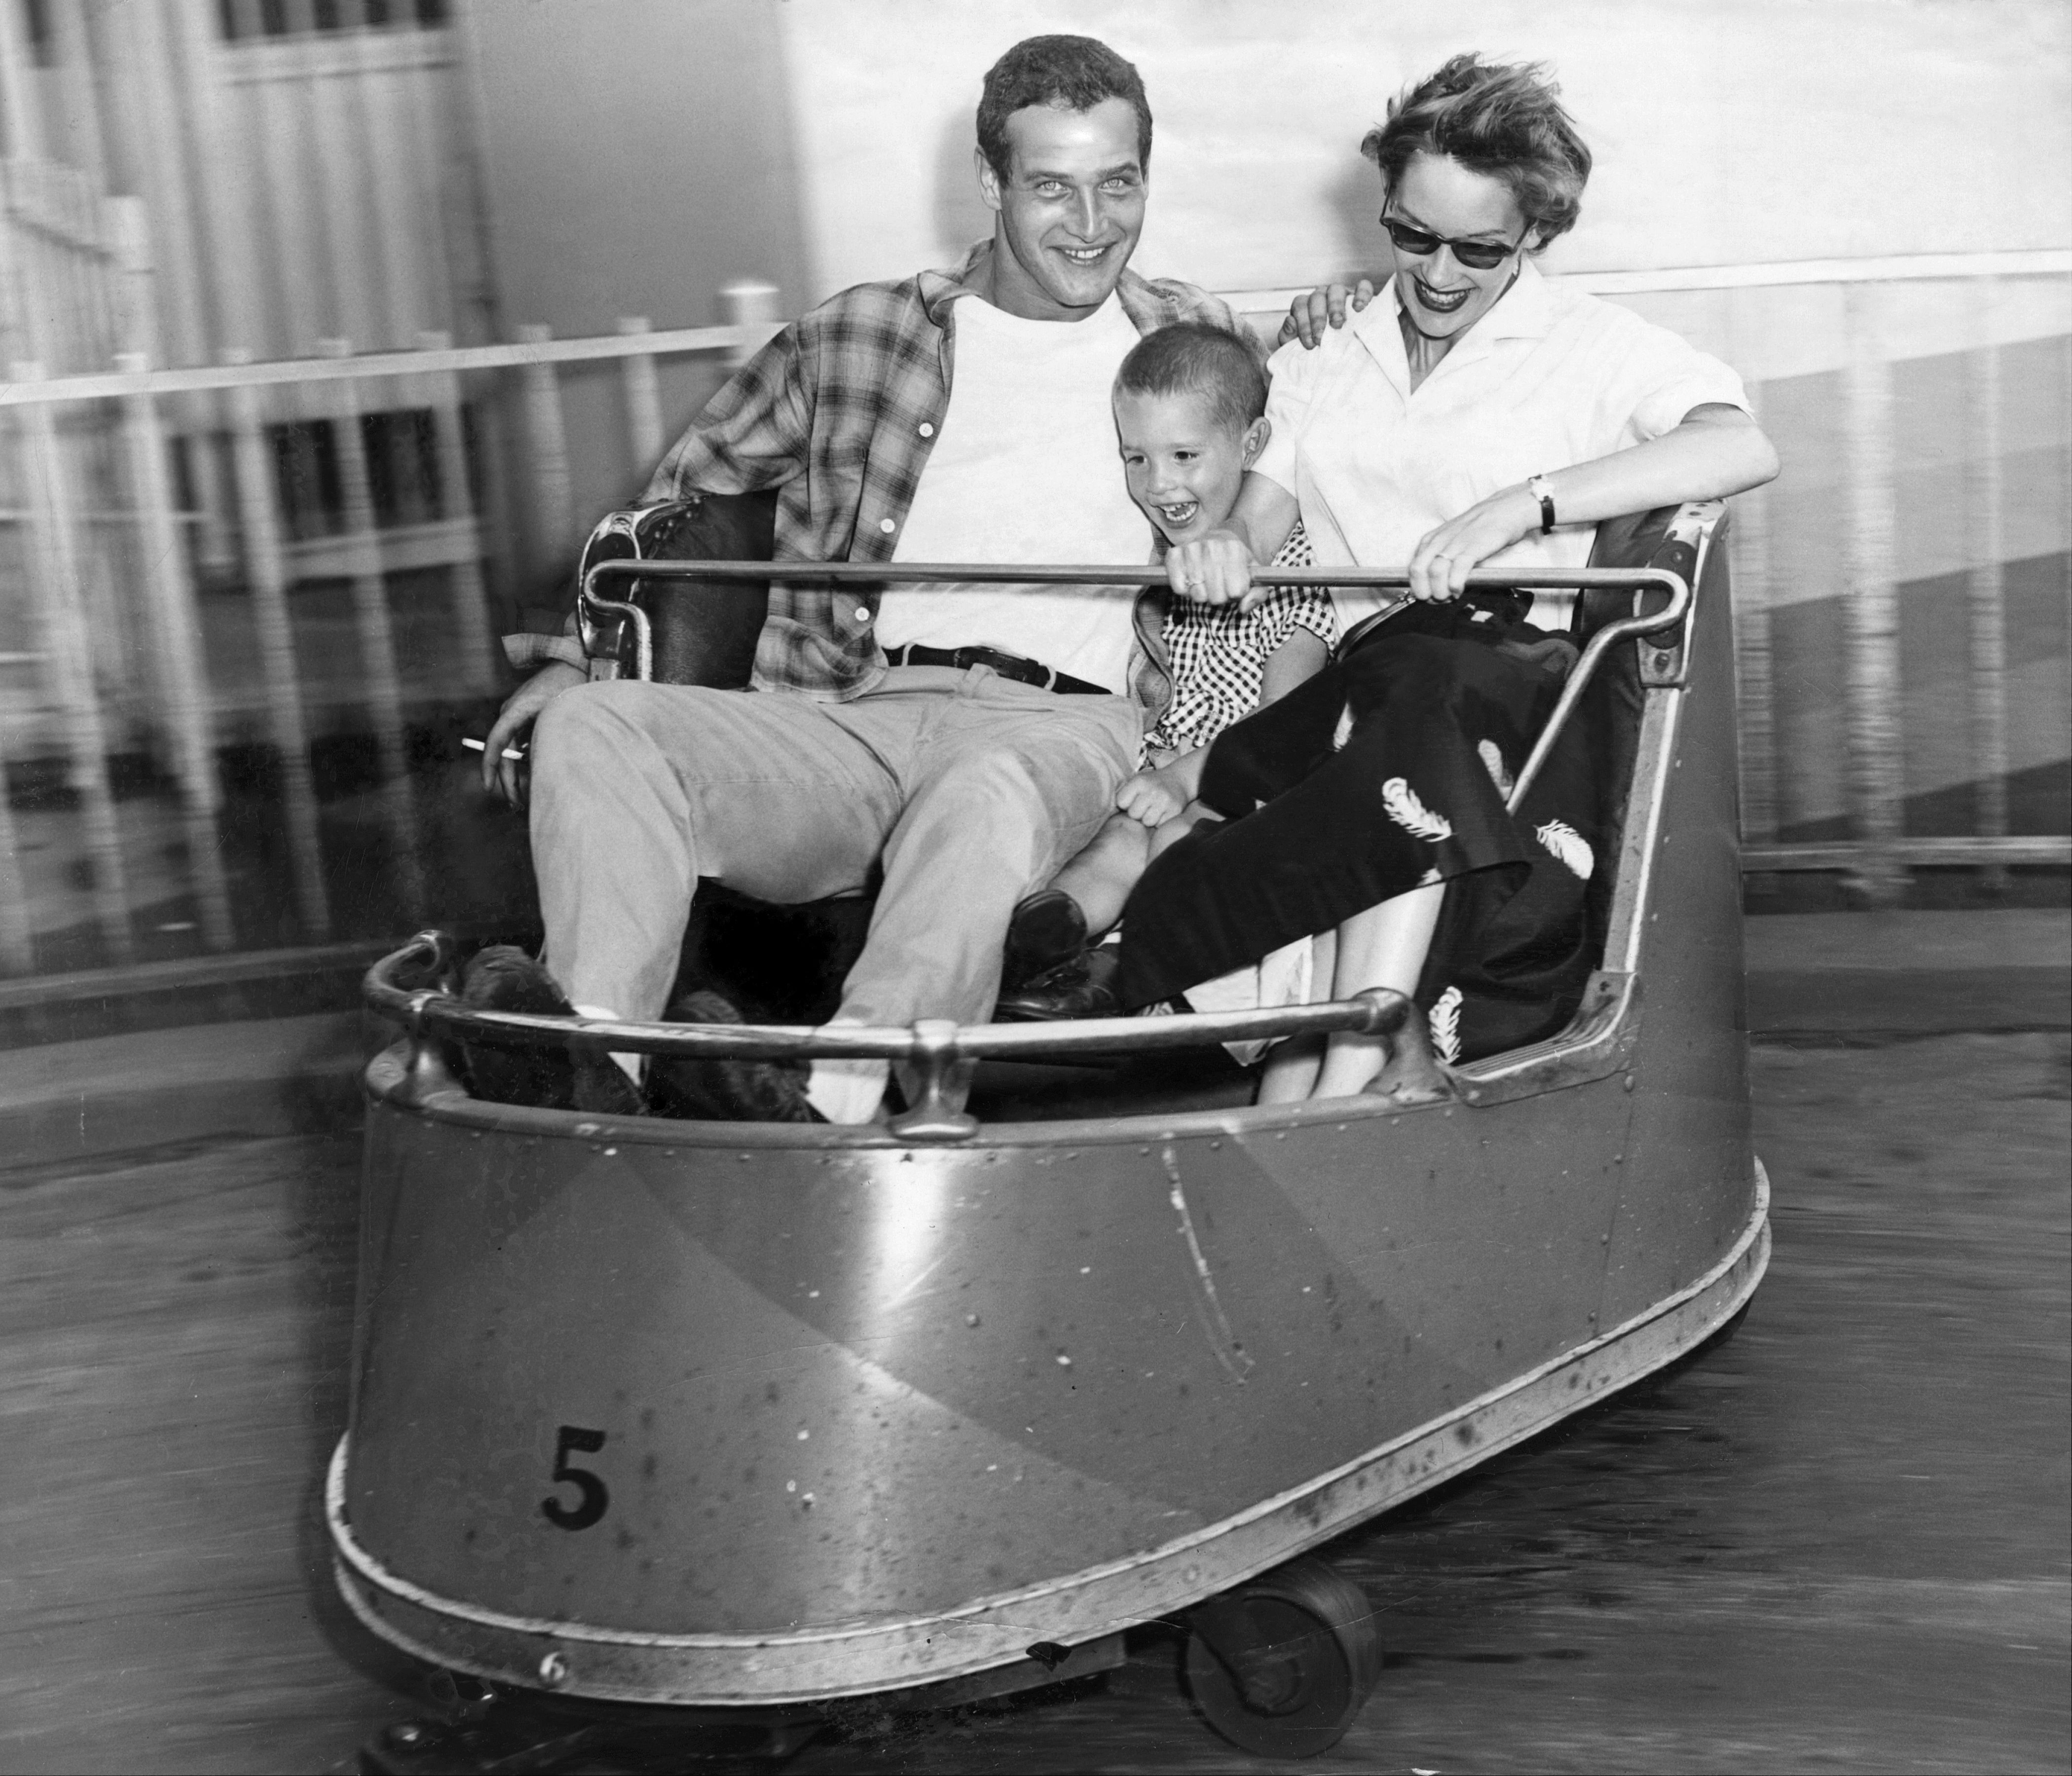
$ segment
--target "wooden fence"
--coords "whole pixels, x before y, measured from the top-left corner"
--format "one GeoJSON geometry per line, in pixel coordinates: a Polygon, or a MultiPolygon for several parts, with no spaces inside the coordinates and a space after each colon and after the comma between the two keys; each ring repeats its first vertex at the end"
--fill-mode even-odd
{"type": "MultiPolygon", "coordinates": [[[[495,693],[495,601],[479,487],[526,509],[533,535],[574,537],[589,515],[576,509],[561,379],[571,366],[615,364],[627,458],[652,463],[666,443],[662,360],[741,361],[779,324],[767,286],[728,290],[728,325],[662,333],[628,319],[610,336],[558,340],[532,327],[510,343],[457,349],[431,334],[415,350],[358,355],[338,339],[319,358],[154,370],[133,353],[103,373],[51,376],[23,362],[0,390],[0,442],[16,495],[0,519],[15,534],[27,644],[0,650],[16,676],[0,707],[0,748],[18,779],[34,765],[56,773],[76,814],[99,964],[121,968],[141,953],[112,758],[139,734],[172,785],[196,948],[214,955],[265,944],[240,926],[224,872],[223,742],[236,710],[250,709],[273,761],[294,944],[323,946],[340,935],[322,843],[311,748],[342,694],[372,736],[378,803],[397,912],[415,920],[439,911],[442,895],[427,871],[397,620],[431,596],[418,582],[399,606],[397,574],[434,568],[446,605],[439,680],[456,697],[495,693]],[[294,589],[315,578],[344,586],[351,616],[347,693],[322,689],[290,617],[294,589]],[[203,623],[199,583],[226,556],[239,580],[249,663],[227,665],[203,623]],[[209,549],[190,455],[198,447],[227,456],[235,535],[209,549]],[[469,437],[475,417],[495,401],[511,421],[518,460],[486,470],[469,437]],[[431,495],[400,512],[387,451],[397,414],[431,495]],[[298,450],[314,462],[323,518],[299,536],[287,502],[298,450]],[[128,624],[136,646],[112,652],[95,628],[128,624]]],[[[1967,653],[1962,679],[1976,804],[1968,835],[1922,839],[1905,832],[1893,348],[1875,312],[1885,292],[1931,282],[1969,293],[1968,313],[1992,314],[1998,291],[2045,290],[2062,313],[2072,253],[2053,252],[1593,276],[1574,281],[1624,301],[1739,299],[1734,293],[1829,290],[1840,298],[1840,584],[1845,628],[1846,837],[1784,843],[1774,594],[1787,567],[1763,496],[1739,502],[1734,538],[1747,869],[1840,871],[1871,901],[1893,898],[1915,865],[2067,864],[2072,843],[2060,835],[2011,836],[2004,785],[2010,768],[2003,347],[1996,337],[1943,339],[1937,350],[1970,352],[1962,415],[1967,653]]],[[[45,972],[16,841],[14,799],[0,795],[0,972],[45,972]]],[[[1251,291],[1232,300],[1264,327],[1275,323],[1292,291],[1251,291]]]]}

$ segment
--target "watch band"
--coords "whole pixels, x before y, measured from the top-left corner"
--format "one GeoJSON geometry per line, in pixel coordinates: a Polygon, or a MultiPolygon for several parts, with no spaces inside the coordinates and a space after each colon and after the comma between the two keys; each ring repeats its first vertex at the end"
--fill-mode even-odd
{"type": "Polygon", "coordinates": [[[1540,533],[1544,535],[1552,532],[1557,522],[1555,506],[1550,487],[1544,475],[1534,475],[1524,483],[1527,491],[1538,502],[1541,516],[1540,533]]]}

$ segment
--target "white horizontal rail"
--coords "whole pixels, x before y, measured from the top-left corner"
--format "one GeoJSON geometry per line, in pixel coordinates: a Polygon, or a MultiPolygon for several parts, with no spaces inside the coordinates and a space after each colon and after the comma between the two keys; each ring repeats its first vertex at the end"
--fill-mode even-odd
{"type": "MultiPolygon", "coordinates": [[[[256,387],[639,359],[706,352],[741,352],[775,331],[773,323],[753,323],[503,343],[49,378],[39,382],[0,384],[0,407],[256,387]]],[[[2072,274],[2072,248],[1993,253],[1922,255],[1560,274],[1559,282],[1597,294],[1625,294],[1963,278],[1994,278],[2072,274]]],[[[1223,292],[1223,298],[1241,314],[1281,310],[1312,286],[1223,292]]]]}
{"type": "Polygon", "coordinates": [[[751,334],[772,328],[721,326],[666,331],[289,360],[144,372],[112,372],[0,384],[0,407],[140,396],[166,396],[199,391],[449,373],[735,349],[751,334]]]}
{"type": "MultiPolygon", "coordinates": [[[[2072,275],[2072,248],[1960,253],[1942,253],[1634,270],[1549,273],[1552,282],[1601,296],[1826,285],[2072,275]]],[[[1223,293],[1223,298],[1240,314],[1278,312],[1314,286],[1306,285],[1223,293]]]]}

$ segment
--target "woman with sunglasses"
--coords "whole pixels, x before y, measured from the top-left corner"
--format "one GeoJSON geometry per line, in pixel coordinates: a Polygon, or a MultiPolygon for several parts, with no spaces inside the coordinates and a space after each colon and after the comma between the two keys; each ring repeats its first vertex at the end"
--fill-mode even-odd
{"type": "Polygon", "coordinates": [[[1208,757],[1201,794],[1227,819],[1174,847],[1144,877],[1128,907],[1117,993],[1128,1006],[1186,993],[1200,1009],[1264,997],[1331,999],[1379,985],[1414,997],[1429,1017],[1395,1040],[1346,1034],[1305,1052],[1286,1044],[1268,1067],[1260,1101],[1442,1088],[1426,1035],[1446,1059],[1468,1059],[1553,1035],[1573,1013],[1590,968],[1582,886],[1594,867],[1595,791],[1579,749],[1558,749],[1515,818],[1503,803],[1572,660],[1560,596],[1462,595],[1477,565],[1583,565],[1600,519],[1738,492],[1771,479],[1778,465],[1733,370],[1626,309],[1543,281],[1532,257],[1575,224],[1592,157],[1540,68],[1488,64],[1460,56],[1397,98],[1361,146],[1377,169],[1396,273],[1371,303],[1333,288],[1298,301],[1272,366],[1271,438],[1224,528],[1167,555],[1174,591],[1215,605],[1248,597],[1254,564],[1270,561],[1299,516],[1320,565],[1409,565],[1410,599],[1383,621],[1374,594],[1340,594],[1341,657],[1295,694],[1225,731],[1208,757]]]}

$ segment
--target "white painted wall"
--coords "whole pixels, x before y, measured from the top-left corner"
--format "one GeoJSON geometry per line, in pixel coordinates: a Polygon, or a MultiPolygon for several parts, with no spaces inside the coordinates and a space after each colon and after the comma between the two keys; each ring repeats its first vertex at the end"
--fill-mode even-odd
{"type": "Polygon", "coordinates": [[[1597,162],[1581,226],[1548,253],[1548,270],[1631,269],[1848,256],[2072,245],[2072,9],[2059,0],[786,0],[779,11],[792,92],[813,295],[939,262],[989,229],[969,173],[973,110],[985,68],[1019,37],[1059,30],[1101,37],[1144,73],[1157,122],[1151,214],[1138,265],[1226,290],[1297,283],[1377,262],[1378,185],[1357,144],[1392,92],[1460,49],[1551,61],[1597,162]]]}

